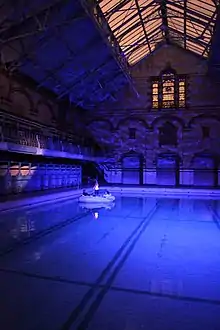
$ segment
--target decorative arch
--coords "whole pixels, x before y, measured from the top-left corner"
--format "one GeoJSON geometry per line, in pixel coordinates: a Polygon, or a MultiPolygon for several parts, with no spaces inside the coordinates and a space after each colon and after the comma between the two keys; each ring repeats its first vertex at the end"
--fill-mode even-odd
{"type": "Polygon", "coordinates": [[[180,155],[178,154],[180,153],[169,151],[165,152],[161,152],[157,153],[156,157],[158,158],[156,159],[161,158],[165,158],[169,159],[170,158],[175,159],[179,164],[182,160],[182,159],[180,155]]]}
{"type": "Polygon", "coordinates": [[[178,122],[178,128],[181,128],[183,130],[185,127],[185,121],[180,118],[176,116],[170,115],[163,115],[165,116],[160,116],[155,119],[151,124],[151,127],[154,131],[154,129],[159,127],[159,125],[163,124],[165,122],[171,122],[174,126],[176,122],[177,124],[178,122]]]}
{"type": "Polygon", "coordinates": [[[149,126],[147,122],[141,118],[140,118],[136,116],[128,116],[130,117],[126,117],[120,120],[117,125],[116,128],[117,131],[121,125],[122,127],[124,123],[125,124],[128,121],[135,121],[140,123],[147,129],[149,129],[149,126]]]}
{"type": "Polygon", "coordinates": [[[120,158],[119,161],[122,161],[124,158],[129,157],[139,157],[141,161],[142,159],[142,161],[144,160],[144,156],[143,153],[131,150],[130,151],[123,153],[120,158]]]}
{"type": "Polygon", "coordinates": [[[196,116],[192,118],[191,119],[188,123],[187,128],[193,128],[191,127],[197,123],[198,122],[199,124],[200,120],[207,119],[211,120],[215,120],[219,122],[220,122],[220,116],[214,115],[210,115],[202,114],[197,116],[196,116]]]}
{"type": "Polygon", "coordinates": [[[10,100],[11,100],[15,110],[16,113],[18,109],[19,114],[25,115],[25,114],[29,113],[30,109],[34,108],[33,107],[33,102],[30,96],[25,90],[21,89],[11,89],[10,94],[10,100]]]}
{"type": "Polygon", "coordinates": [[[9,98],[10,94],[10,82],[7,76],[3,74],[1,74],[0,77],[0,93],[3,98],[9,98]]]}
{"type": "Polygon", "coordinates": [[[100,122],[104,123],[108,126],[110,131],[114,131],[114,127],[111,121],[106,119],[98,118],[94,119],[93,119],[88,122],[87,122],[86,126],[88,127],[95,123],[100,123],[100,122]]]}
{"type": "Polygon", "coordinates": [[[161,77],[165,74],[171,74],[175,75],[177,74],[176,70],[172,68],[170,63],[169,62],[165,65],[167,66],[162,70],[161,71],[159,76],[161,77]]]}
{"type": "Polygon", "coordinates": [[[46,101],[46,103],[44,100],[44,102],[47,106],[48,107],[53,121],[56,121],[56,116],[52,103],[50,103],[46,101]]]}
{"type": "Polygon", "coordinates": [[[205,152],[199,151],[201,152],[195,153],[194,154],[191,159],[191,165],[193,165],[193,163],[195,160],[197,158],[212,159],[215,164],[218,160],[218,155],[214,153],[210,152],[212,153],[207,152],[203,151],[205,152]]]}
{"type": "Polygon", "coordinates": [[[56,119],[54,113],[52,106],[46,101],[44,100],[39,100],[36,106],[37,112],[39,114],[44,114],[46,110],[46,112],[49,116],[48,117],[50,118],[47,118],[54,121],[56,119]],[[43,111],[40,110],[43,109],[43,111]]]}
{"type": "Polygon", "coordinates": [[[177,146],[178,140],[178,128],[173,123],[169,121],[165,121],[161,127],[160,125],[159,132],[159,146],[177,146]]]}

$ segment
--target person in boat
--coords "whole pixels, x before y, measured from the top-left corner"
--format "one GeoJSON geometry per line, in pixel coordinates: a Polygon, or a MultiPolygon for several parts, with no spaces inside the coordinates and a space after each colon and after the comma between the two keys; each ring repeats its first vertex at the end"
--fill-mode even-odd
{"type": "Polygon", "coordinates": [[[84,188],[82,195],[85,196],[90,196],[90,194],[86,192],[86,190],[84,188]]]}
{"type": "Polygon", "coordinates": [[[94,188],[93,186],[94,191],[94,195],[97,196],[99,195],[99,185],[97,179],[95,182],[94,188]]]}
{"type": "Polygon", "coordinates": [[[107,190],[106,190],[103,196],[103,197],[107,197],[111,196],[111,193],[107,190]]]}

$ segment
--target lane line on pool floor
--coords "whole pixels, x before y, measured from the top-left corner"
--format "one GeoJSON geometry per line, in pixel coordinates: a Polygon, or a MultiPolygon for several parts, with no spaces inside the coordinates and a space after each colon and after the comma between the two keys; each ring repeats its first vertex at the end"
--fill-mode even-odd
{"type": "Polygon", "coordinates": [[[74,325],[79,330],[82,322],[84,328],[84,323],[88,323],[100,304],[102,300],[106,294],[110,289],[113,281],[135,246],[141,236],[148,226],[158,208],[157,203],[149,212],[145,218],[145,219],[141,221],[127,238],[103,271],[95,282],[95,286],[88,291],[84,296],[81,301],[78,305],[71,313],[69,317],[60,329],[65,330],[69,329],[74,325]],[[103,288],[99,291],[100,286],[104,281],[103,288]]]}
{"type": "MultiPolygon", "coordinates": [[[[72,218],[65,220],[47,228],[40,231],[30,237],[24,239],[24,240],[17,242],[14,244],[0,251],[0,258],[6,256],[12,252],[16,252],[19,248],[22,248],[44,237],[53,233],[57,230],[65,228],[65,227],[74,223],[90,214],[90,210],[89,209],[86,213],[80,214],[72,218]]],[[[134,211],[137,207],[134,208],[134,209],[120,219],[124,219],[130,216],[134,211]]]]}
{"type": "Polygon", "coordinates": [[[54,225],[40,231],[30,237],[24,239],[24,240],[17,242],[11,246],[8,247],[0,251],[0,258],[14,251],[17,251],[18,249],[23,247],[34,242],[39,239],[48,235],[55,232],[56,231],[72,224],[73,223],[86,217],[90,212],[89,211],[83,214],[78,214],[77,216],[73,217],[54,225]]]}
{"type": "MultiPolygon", "coordinates": [[[[113,292],[118,292],[128,294],[142,295],[155,297],[175,300],[182,301],[186,301],[196,303],[201,303],[213,305],[220,305],[220,299],[214,299],[198,297],[187,296],[178,294],[178,293],[174,294],[160,291],[144,290],[132,288],[128,288],[117,286],[111,286],[109,290],[113,292]]],[[[68,279],[58,276],[48,276],[42,275],[21,271],[10,269],[0,269],[0,273],[10,274],[18,276],[23,277],[31,278],[37,280],[41,280],[53,282],[80,286],[99,289],[103,289],[107,286],[100,284],[98,285],[92,282],[79,281],[75,280],[68,279]]]]}
{"type": "MultiPolygon", "coordinates": [[[[85,217],[90,214],[90,210],[88,210],[88,211],[82,214],[80,214],[74,217],[72,217],[59,223],[42,230],[31,236],[15,243],[8,247],[4,248],[0,251],[0,258],[14,251],[18,248],[22,247],[35,241],[40,238],[48,235],[73,223],[76,221],[81,219],[85,217]]],[[[126,218],[130,216],[134,211],[135,210],[132,210],[125,216],[121,218],[126,218]]]]}

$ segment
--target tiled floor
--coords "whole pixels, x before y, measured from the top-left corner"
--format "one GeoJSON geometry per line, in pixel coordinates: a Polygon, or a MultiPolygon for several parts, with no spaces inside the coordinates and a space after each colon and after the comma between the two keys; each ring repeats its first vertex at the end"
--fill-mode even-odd
{"type": "Polygon", "coordinates": [[[0,330],[64,330],[68,329],[111,330],[132,330],[141,329],[154,330],[167,329],[199,330],[203,329],[220,330],[220,201],[195,199],[178,199],[131,197],[117,197],[115,204],[108,208],[82,209],[74,199],[28,208],[18,211],[0,213],[0,307],[0,330]]]}

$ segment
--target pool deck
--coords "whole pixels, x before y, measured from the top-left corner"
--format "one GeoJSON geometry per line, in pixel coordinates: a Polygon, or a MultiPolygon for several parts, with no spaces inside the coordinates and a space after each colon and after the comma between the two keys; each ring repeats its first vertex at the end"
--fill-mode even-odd
{"type": "Polygon", "coordinates": [[[135,193],[139,194],[140,193],[145,195],[164,196],[168,195],[172,197],[179,196],[202,196],[211,198],[214,197],[220,197],[220,189],[202,188],[195,188],[183,187],[179,188],[173,187],[153,187],[139,186],[141,187],[133,186],[122,186],[118,185],[120,186],[102,187],[102,189],[108,189],[110,192],[115,193],[127,194],[128,193],[135,193]]]}

